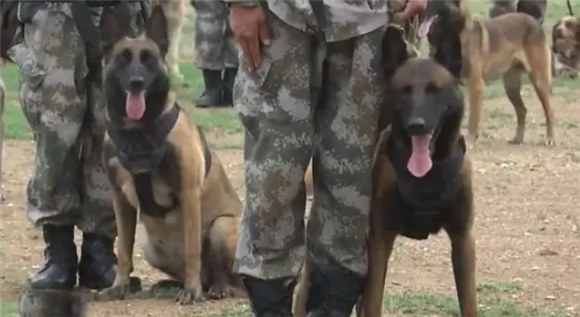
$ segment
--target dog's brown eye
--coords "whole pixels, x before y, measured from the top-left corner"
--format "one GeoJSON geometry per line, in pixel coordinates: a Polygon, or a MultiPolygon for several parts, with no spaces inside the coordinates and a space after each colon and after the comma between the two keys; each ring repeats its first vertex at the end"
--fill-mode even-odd
{"type": "Polygon", "coordinates": [[[132,54],[130,50],[128,49],[124,49],[121,54],[118,55],[122,58],[122,60],[125,62],[127,62],[131,61],[132,57],[132,54]]]}
{"type": "Polygon", "coordinates": [[[427,85],[425,87],[425,92],[430,94],[435,93],[437,93],[439,91],[439,87],[437,86],[433,83],[427,83],[427,85]]]}
{"type": "Polygon", "coordinates": [[[407,95],[412,93],[412,86],[410,85],[404,85],[406,86],[401,86],[399,90],[401,94],[403,94],[407,95]]]}

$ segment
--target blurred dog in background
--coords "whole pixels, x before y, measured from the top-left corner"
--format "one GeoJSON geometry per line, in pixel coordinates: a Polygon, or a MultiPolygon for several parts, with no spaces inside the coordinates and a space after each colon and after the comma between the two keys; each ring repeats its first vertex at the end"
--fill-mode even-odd
{"type": "Polygon", "coordinates": [[[151,12],[155,6],[160,6],[163,10],[167,20],[169,44],[169,50],[166,59],[166,61],[169,66],[172,77],[178,80],[183,80],[183,76],[180,71],[178,63],[180,42],[183,24],[184,26],[188,5],[188,0],[150,0],[151,12]]]}
{"type": "Polygon", "coordinates": [[[567,2],[569,15],[563,17],[556,22],[552,29],[552,42],[553,64],[553,73],[555,77],[568,78],[578,78],[580,71],[580,18],[573,15],[574,14],[569,0],[567,2]]]}

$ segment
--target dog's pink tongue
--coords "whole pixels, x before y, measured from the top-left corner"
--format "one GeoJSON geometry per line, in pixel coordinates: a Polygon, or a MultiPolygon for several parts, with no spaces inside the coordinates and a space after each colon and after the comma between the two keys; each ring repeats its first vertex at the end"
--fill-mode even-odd
{"type": "Polygon", "coordinates": [[[412,153],[410,158],[408,162],[407,168],[412,175],[418,178],[424,177],[431,169],[433,165],[430,155],[429,147],[430,139],[431,138],[428,134],[424,136],[412,136],[412,153]]]}
{"type": "Polygon", "coordinates": [[[133,120],[137,120],[141,119],[144,114],[146,106],[145,105],[145,91],[137,93],[133,93],[127,92],[126,108],[126,112],[129,119],[133,120]]]}

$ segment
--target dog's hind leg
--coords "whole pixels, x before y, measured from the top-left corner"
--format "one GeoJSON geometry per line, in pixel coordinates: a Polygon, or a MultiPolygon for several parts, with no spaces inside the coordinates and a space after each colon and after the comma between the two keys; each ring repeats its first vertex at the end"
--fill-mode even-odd
{"type": "Polygon", "coordinates": [[[516,66],[512,66],[503,76],[503,82],[505,91],[508,98],[515,110],[517,119],[516,135],[508,142],[512,144],[518,144],[523,143],[525,130],[527,110],[521,95],[521,89],[522,83],[521,79],[522,69],[516,66]]]}
{"type": "Polygon", "coordinates": [[[462,317],[477,317],[476,291],[475,272],[475,242],[469,230],[467,233],[459,234],[449,234],[452,247],[452,263],[456,287],[456,291],[459,302],[462,317]]]}
{"type": "Polygon", "coordinates": [[[304,261],[303,266],[299,274],[298,282],[295,288],[295,292],[294,296],[292,313],[294,317],[306,317],[306,305],[308,288],[309,286],[307,261],[304,261]]]}
{"type": "Polygon", "coordinates": [[[238,219],[234,217],[223,216],[216,219],[208,231],[209,247],[207,259],[208,263],[203,263],[203,267],[208,267],[213,285],[210,286],[207,295],[213,299],[219,299],[237,297],[245,297],[245,293],[240,279],[232,273],[233,264],[234,260],[238,237],[238,219]]]}
{"type": "Polygon", "coordinates": [[[468,79],[468,90],[469,106],[468,129],[468,144],[471,148],[474,145],[479,135],[478,130],[481,116],[483,99],[483,95],[485,84],[482,75],[478,70],[479,68],[474,67],[468,79]]]}
{"type": "Polygon", "coordinates": [[[551,146],[555,145],[554,134],[554,117],[553,110],[551,106],[551,99],[550,95],[552,86],[551,59],[551,54],[549,49],[546,45],[538,46],[526,48],[525,53],[531,67],[529,72],[530,80],[542,105],[546,122],[546,145],[551,146]]]}

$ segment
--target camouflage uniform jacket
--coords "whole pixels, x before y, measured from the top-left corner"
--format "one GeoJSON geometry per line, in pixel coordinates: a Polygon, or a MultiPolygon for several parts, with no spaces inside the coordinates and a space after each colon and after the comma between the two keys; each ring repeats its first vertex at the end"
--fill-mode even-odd
{"type": "MultiPolygon", "coordinates": [[[[341,41],[366,34],[385,26],[387,22],[387,4],[388,0],[325,0],[325,10],[327,25],[324,31],[327,42],[334,42],[341,41]]],[[[313,11],[308,0],[267,0],[269,10],[284,22],[293,27],[306,32],[312,32],[313,26],[317,25],[313,11]]],[[[228,2],[239,2],[244,0],[225,0],[228,2]]]]}

